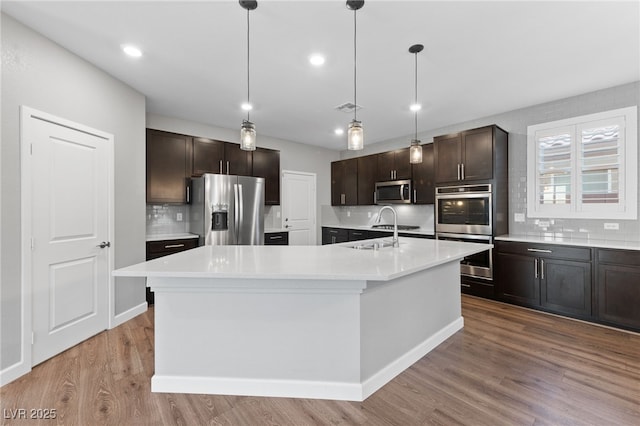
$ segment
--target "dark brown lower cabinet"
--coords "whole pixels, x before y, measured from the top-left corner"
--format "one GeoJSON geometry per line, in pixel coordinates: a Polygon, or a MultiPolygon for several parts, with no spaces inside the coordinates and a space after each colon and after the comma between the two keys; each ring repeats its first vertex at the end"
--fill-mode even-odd
{"type": "Polygon", "coordinates": [[[597,314],[598,320],[610,324],[640,330],[640,251],[598,249],[597,284],[597,314]]]}
{"type": "Polygon", "coordinates": [[[592,248],[559,246],[496,241],[496,282],[497,298],[503,301],[525,306],[542,309],[550,312],[587,319],[592,318],[592,293],[591,258],[592,248]]]}
{"type": "Polygon", "coordinates": [[[322,245],[339,243],[344,242],[349,242],[349,234],[347,229],[337,228],[322,227],[322,245]]]}
{"type": "MultiPolygon", "coordinates": [[[[147,261],[194,248],[198,246],[198,238],[197,236],[193,238],[150,241],[146,241],[146,259],[147,261]]],[[[150,305],[154,304],[154,296],[152,291],[147,287],[146,290],[146,299],[149,304],[150,305]]]]}
{"type": "Polygon", "coordinates": [[[289,245],[288,239],[289,233],[285,231],[280,232],[271,232],[265,233],[264,245],[289,245]]]}

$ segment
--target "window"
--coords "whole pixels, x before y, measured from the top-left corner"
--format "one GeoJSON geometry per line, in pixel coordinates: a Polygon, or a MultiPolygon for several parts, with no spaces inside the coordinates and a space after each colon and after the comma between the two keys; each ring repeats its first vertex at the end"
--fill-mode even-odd
{"type": "Polygon", "coordinates": [[[540,124],[528,127],[528,196],[527,201],[529,217],[583,218],[592,219],[637,219],[637,106],[553,122],[540,124]]]}

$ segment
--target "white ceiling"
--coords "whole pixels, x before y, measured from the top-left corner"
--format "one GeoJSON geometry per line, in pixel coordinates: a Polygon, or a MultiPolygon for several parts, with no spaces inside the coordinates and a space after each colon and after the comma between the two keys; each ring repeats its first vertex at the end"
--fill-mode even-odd
{"type": "MultiPolygon", "coordinates": [[[[418,56],[419,76],[419,132],[587,92],[640,80],[640,3],[636,1],[471,2],[449,1],[368,1],[357,13],[358,39],[358,104],[364,107],[357,113],[365,129],[365,143],[369,144],[413,134],[413,114],[408,108],[414,97],[414,56],[407,51],[410,45],[420,43],[426,47],[418,56]]],[[[239,108],[246,96],[246,11],[235,1],[106,1],[102,2],[2,1],[1,8],[5,12],[146,95],[148,112],[237,130],[246,114],[239,108]],[[125,42],[140,45],[145,55],[136,61],[123,55],[119,47],[125,42]]],[[[334,110],[337,105],[353,101],[353,12],[347,9],[344,1],[260,1],[251,15],[251,99],[255,107],[250,116],[260,134],[335,149],[346,149],[346,136],[334,136],[335,127],[346,128],[353,115],[334,110]],[[313,52],[325,53],[327,59],[323,68],[313,68],[307,58],[313,52]]]]}

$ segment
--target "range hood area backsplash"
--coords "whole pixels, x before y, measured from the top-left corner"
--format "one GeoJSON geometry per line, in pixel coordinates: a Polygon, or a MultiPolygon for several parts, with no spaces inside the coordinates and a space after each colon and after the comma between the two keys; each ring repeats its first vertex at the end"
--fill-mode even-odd
{"type": "MultiPolygon", "coordinates": [[[[329,206],[323,205],[321,210],[322,226],[369,226],[374,225],[379,211],[382,206],[329,206]]],[[[415,225],[420,226],[420,231],[434,233],[434,205],[395,205],[394,208],[398,215],[397,220],[398,224],[407,225],[415,225]]],[[[389,212],[385,212],[380,223],[393,223],[393,215],[389,212]]]]}

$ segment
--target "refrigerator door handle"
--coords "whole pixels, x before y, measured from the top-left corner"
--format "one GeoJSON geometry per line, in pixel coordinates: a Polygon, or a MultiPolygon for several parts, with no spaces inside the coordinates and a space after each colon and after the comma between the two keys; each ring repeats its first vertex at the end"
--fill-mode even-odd
{"type": "Polygon", "coordinates": [[[235,203],[234,214],[234,232],[235,244],[239,243],[238,242],[239,230],[240,219],[239,214],[240,216],[240,211],[238,184],[233,184],[234,192],[234,199],[235,203]]]}
{"type": "Polygon", "coordinates": [[[240,230],[243,228],[244,224],[244,211],[243,200],[244,196],[243,192],[243,188],[242,184],[238,184],[238,199],[237,210],[239,213],[239,218],[237,232],[237,243],[240,244],[240,230]]]}

